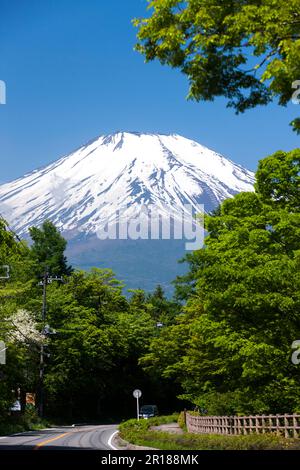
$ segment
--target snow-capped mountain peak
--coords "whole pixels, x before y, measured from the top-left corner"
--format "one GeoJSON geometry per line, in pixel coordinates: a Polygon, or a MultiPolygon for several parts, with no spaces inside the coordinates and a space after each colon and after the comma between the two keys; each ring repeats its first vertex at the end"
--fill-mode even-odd
{"type": "Polygon", "coordinates": [[[146,134],[135,132],[118,132],[113,134],[103,135],[89,142],[72,153],[43,168],[34,171],[14,181],[0,186],[0,212],[19,234],[25,234],[31,225],[39,225],[46,219],[52,220],[61,230],[68,232],[92,234],[114,217],[117,210],[127,210],[129,214],[137,213],[140,207],[148,204],[180,211],[187,202],[195,207],[203,203],[206,211],[212,210],[223,200],[239,192],[253,190],[254,174],[249,171],[196,142],[178,135],[146,134]]]}

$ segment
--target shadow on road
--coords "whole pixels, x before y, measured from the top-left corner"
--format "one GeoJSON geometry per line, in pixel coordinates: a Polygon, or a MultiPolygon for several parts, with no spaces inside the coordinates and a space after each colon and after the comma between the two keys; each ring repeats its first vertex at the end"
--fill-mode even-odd
{"type": "Polygon", "coordinates": [[[97,450],[90,447],[83,447],[61,446],[57,445],[49,445],[35,449],[35,445],[15,445],[17,446],[11,445],[1,445],[0,452],[0,461],[3,455],[11,452],[9,451],[18,451],[21,455],[24,451],[24,455],[29,452],[37,453],[44,452],[42,453],[49,452],[57,452],[80,451],[91,451],[95,452],[97,450]]]}

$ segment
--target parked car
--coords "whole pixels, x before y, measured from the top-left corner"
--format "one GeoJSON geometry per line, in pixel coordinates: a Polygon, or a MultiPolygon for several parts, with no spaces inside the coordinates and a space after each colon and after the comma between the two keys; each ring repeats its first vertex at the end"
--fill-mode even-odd
{"type": "Polygon", "coordinates": [[[158,409],[156,405],[144,405],[140,408],[140,412],[139,414],[140,418],[148,419],[149,418],[154,417],[158,415],[158,409]]]}

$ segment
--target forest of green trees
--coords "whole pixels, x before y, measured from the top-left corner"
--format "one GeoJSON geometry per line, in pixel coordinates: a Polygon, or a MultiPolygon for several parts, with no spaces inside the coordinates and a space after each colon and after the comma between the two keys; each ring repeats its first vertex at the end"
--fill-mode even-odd
{"type": "Polygon", "coordinates": [[[0,280],[0,338],[7,346],[7,363],[0,366],[0,421],[8,420],[10,408],[19,393],[24,413],[26,393],[35,393],[39,403],[41,393],[40,370],[40,350],[44,351],[43,399],[45,416],[61,421],[118,419],[134,416],[133,388],[143,389],[145,401],[157,403],[162,412],[198,407],[203,413],[218,414],[300,412],[300,366],[291,363],[292,343],[300,337],[300,149],[288,153],[278,152],[260,162],[256,175],[255,192],[238,194],[225,202],[213,213],[206,216],[205,225],[208,235],[203,249],[187,254],[188,273],[175,281],[174,299],[167,299],[160,285],[152,294],[136,289],[125,297],[123,286],[110,270],[94,268],[88,272],[72,269],[65,256],[66,242],[52,223],[47,221],[40,228],[34,227],[30,230],[31,244],[18,240],[4,220],[0,220],[0,265],[10,265],[10,278],[0,280]],[[43,319],[43,279],[45,274],[54,281],[47,283],[47,308],[43,319]]]}
{"type": "Polygon", "coordinates": [[[7,364],[1,366],[0,397],[0,415],[3,420],[8,416],[8,410],[16,399],[17,394],[21,394],[22,408],[25,404],[26,392],[35,393],[39,405],[40,383],[40,349],[44,347],[44,414],[56,419],[75,420],[128,417],[134,415],[135,405],[132,395],[133,389],[138,386],[143,389],[145,398],[161,401],[162,409],[168,410],[176,405],[176,399],[170,381],[144,372],[138,361],[147,352],[151,340],[161,334],[157,323],[161,322],[166,326],[173,322],[179,307],[175,302],[167,300],[160,286],[151,295],[138,290],[132,292],[128,300],[122,292],[122,286],[110,270],[92,268],[90,272],[74,271],[67,263],[64,253],[66,242],[51,222],[45,222],[41,228],[32,228],[30,232],[32,243],[30,247],[16,239],[2,219],[0,229],[0,265],[10,265],[10,279],[1,281],[0,298],[1,339],[5,341],[7,348],[7,364]],[[45,321],[42,320],[43,296],[42,282],[45,271],[55,280],[47,285],[47,307],[45,321]]]}

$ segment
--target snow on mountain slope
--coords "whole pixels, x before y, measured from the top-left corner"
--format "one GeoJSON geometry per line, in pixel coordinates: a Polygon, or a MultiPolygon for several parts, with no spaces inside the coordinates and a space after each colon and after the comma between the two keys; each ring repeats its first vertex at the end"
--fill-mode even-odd
{"type": "Polygon", "coordinates": [[[162,212],[169,206],[172,210],[182,211],[184,204],[190,203],[195,207],[204,203],[206,212],[212,210],[223,200],[241,191],[253,191],[254,174],[196,142],[175,134],[167,135],[119,132],[114,134],[101,136],[72,153],[45,167],[34,171],[14,181],[0,186],[0,211],[19,234],[26,234],[30,226],[40,224],[46,219],[51,219],[63,232],[94,234],[109,221],[113,220],[117,210],[127,210],[128,215],[137,213],[142,205],[153,204],[161,208],[162,212]]]}

